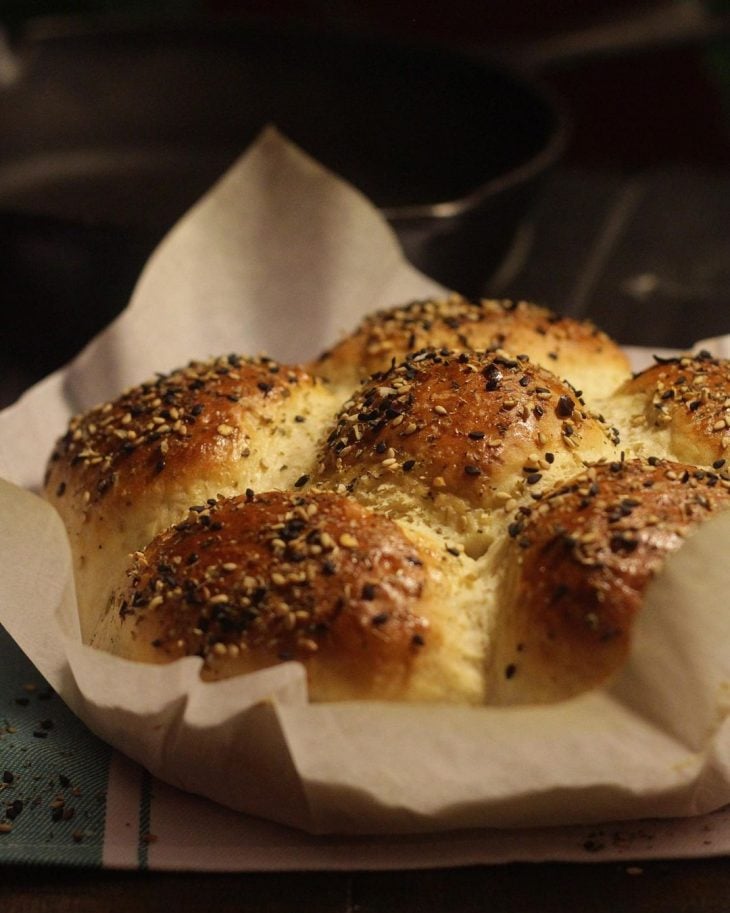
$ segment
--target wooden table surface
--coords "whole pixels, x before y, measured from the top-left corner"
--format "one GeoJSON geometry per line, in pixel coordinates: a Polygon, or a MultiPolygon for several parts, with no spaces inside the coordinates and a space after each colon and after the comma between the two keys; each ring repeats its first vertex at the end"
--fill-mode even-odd
{"type": "Polygon", "coordinates": [[[180,913],[213,909],[218,913],[393,913],[440,913],[444,911],[506,913],[615,913],[726,913],[730,908],[730,859],[724,858],[675,861],[556,864],[520,864],[419,871],[207,875],[84,871],[11,867],[2,869],[0,883],[0,909],[5,913],[44,913],[51,910],[67,913],[145,913],[167,909],[180,913]]]}

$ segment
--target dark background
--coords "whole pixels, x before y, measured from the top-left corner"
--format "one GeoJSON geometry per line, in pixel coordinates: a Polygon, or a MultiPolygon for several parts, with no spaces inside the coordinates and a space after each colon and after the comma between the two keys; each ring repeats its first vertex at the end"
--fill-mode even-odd
{"type": "MultiPolygon", "coordinates": [[[[445,3],[379,0],[182,0],[175,2],[14,0],[0,3],[0,20],[11,52],[21,48],[38,23],[75,19],[96,22],[212,22],[220,24],[265,20],[302,27],[325,27],[498,59],[522,78],[540,82],[559,99],[569,123],[568,141],[558,165],[547,174],[513,242],[479,287],[449,276],[445,284],[470,294],[534,299],[564,313],[593,319],[622,343],[686,348],[698,339],[727,332],[730,306],[730,243],[726,229],[730,215],[730,3],[693,0],[569,0],[559,3],[530,0],[455,0],[445,3]]],[[[141,265],[159,237],[153,234],[131,240],[100,230],[91,238],[85,225],[29,237],[25,212],[9,212],[0,199],[0,303],[8,319],[0,333],[0,407],[10,402],[28,385],[65,362],[124,306],[141,265]],[[75,255],[67,253],[70,241],[92,245],[83,277],[69,275],[75,255]],[[129,242],[129,257],[121,263],[119,241],[129,242]]]]}
{"type": "Polygon", "coordinates": [[[659,26],[667,21],[666,12],[677,6],[696,6],[710,15],[728,15],[730,5],[720,0],[713,2],[642,0],[457,0],[447,3],[412,0],[165,0],[161,2],[98,0],[6,0],[0,3],[0,20],[12,37],[21,33],[27,23],[37,17],[89,15],[157,19],[199,16],[223,21],[252,17],[334,25],[391,37],[415,39],[467,50],[498,50],[508,58],[511,47],[516,61],[527,46],[545,44],[563,36],[584,34],[586,50],[573,49],[569,59],[555,60],[541,71],[542,78],[560,93],[574,116],[575,132],[566,161],[613,169],[630,170],[663,163],[698,163],[727,166],[730,140],[725,100],[730,88],[730,47],[724,39],[697,41],[692,33],[672,36],[649,30],[641,40],[636,35],[637,22],[643,33],[651,19],[659,26]],[[587,44],[593,28],[625,24],[615,42],[626,45],[597,51],[587,44]]]}

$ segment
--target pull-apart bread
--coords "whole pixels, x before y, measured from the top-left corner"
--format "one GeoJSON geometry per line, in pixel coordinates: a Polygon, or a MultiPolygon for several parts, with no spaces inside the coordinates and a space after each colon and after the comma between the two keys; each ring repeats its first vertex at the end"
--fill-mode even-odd
{"type": "Polygon", "coordinates": [[[371,315],[351,334],[306,368],[230,355],[162,374],[73,419],[49,460],[45,492],[66,523],[71,543],[84,641],[136,662],[168,663],[188,654],[202,657],[202,677],[213,681],[291,660],[305,665],[311,700],[375,699],[505,704],[562,700],[606,682],[625,661],[646,588],[664,560],[701,521],[730,505],[730,366],[705,354],[661,361],[634,377],[620,348],[596,327],[524,302],[470,301],[454,295],[439,301],[421,301],[371,315]]]}

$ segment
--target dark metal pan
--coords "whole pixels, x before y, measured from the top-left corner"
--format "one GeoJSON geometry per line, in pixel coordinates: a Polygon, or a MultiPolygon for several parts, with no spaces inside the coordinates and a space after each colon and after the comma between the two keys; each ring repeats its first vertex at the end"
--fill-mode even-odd
{"type": "Polygon", "coordinates": [[[23,362],[25,370],[38,377],[67,359],[124,305],[146,256],[173,221],[196,200],[269,121],[307,151],[356,185],[379,206],[396,230],[412,263],[445,284],[477,296],[504,258],[543,174],[558,158],[565,140],[565,123],[553,100],[532,82],[496,64],[437,49],[309,28],[236,22],[214,23],[97,25],[62,22],[29,31],[0,68],[7,82],[0,92],[0,249],[5,318],[0,357],[23,362]]]}

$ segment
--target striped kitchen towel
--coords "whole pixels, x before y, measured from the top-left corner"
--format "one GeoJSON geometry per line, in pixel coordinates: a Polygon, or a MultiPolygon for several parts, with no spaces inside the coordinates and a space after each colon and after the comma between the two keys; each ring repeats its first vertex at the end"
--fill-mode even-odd
{"type": "Polygon", "coordinates": [[[678,820],[613,823],[601,827],[585,826],[502,831],[481,830],[385,837],[316,836],[231,811],[204,799],[181,792],[156,779],[91,734],[47,684],[4,630],[0,627],[0,862],[127,869],[222,871],[259,871],[421,868],[523,861],[554,861],[674,858],[730,854],[730,807],[708,816],[678,820]]]}

